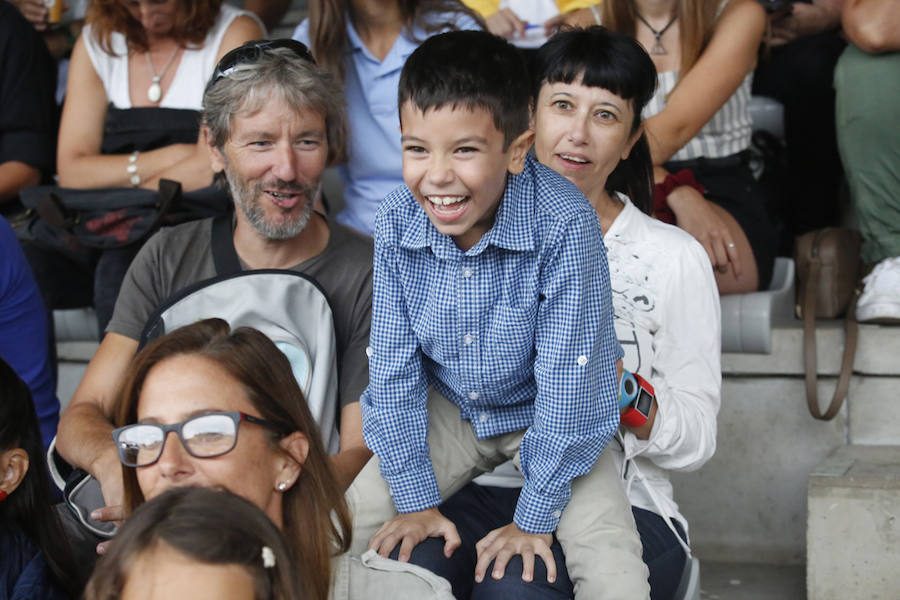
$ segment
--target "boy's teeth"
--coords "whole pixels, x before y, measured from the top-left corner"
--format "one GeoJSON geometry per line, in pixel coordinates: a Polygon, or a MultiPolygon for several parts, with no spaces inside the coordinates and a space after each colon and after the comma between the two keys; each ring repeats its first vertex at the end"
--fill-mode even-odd
{"type": "Polygon", "coordinates": [[[585,159],[565,154],[560,155],[565,159],[571,161],[581,163],[585,163],[589,162],[585,159]]]}
{"type": "Polygon", "coordinates": [[[447,206],[461,201],[466,197],[462,196],[429,196],[428,200],[434,204],[439,205],[447,206]]]}

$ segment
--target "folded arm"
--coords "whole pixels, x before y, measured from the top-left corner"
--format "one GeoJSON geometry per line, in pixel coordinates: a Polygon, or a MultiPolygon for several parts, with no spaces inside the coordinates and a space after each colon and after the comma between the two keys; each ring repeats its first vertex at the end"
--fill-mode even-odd
{"type": "Polygon", "coordinates": [[[880,53],[894,51],[900,51],[900,7],[896,0],[845,0],[841,20],[844,32],[848,39],[865,52],[874,53],[880,53]]]}

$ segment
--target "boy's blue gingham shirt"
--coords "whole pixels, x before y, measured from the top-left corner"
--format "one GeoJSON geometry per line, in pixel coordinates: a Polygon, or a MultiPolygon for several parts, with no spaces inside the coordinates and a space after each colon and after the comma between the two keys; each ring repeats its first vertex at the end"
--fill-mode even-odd
{"type": "Polygon", "coordinates": [[[615,361],[623,355],[614,331],[608,269],[599,222],[593,208],[573,184],[529,156],[522,174],[510,175],[492,227],[475,246],[463,253],[450,238],[435,229],[406,186],[399,187],[384,200],[376,216],[373,302],[369,385],[361,399],[365,442],[379,456],[382,474],[389,485],[397,509],[403,513],[424,510],[441,502],[428,451],[427,388],[432,385],[460,408],[461,418],[469,420],[480,439],[527,428],[519,450],[525,482],[513,520],[524,532],[552,533],[570,497],[570,480],[588,472],[619,425],[618,394],[615,361]]]}

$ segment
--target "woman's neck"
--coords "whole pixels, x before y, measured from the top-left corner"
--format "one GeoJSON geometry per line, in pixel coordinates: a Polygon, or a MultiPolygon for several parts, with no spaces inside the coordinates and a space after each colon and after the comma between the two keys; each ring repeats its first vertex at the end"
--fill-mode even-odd
{"type": "Polygon", "coordinates": [[[609,195],[605,188],[601,188],[597,193],[592,194],[589,200],[598,216],[604,235],[610,228],[612,224],[624,208],[624,204],[616,198],[609,195]]]}
{"type": "Polygon", "coordinates": [[[393,46],[400,33],[406,25],[397,0],[350,0],[350,19],[357,33],[370,52],[378,58],[383,59],[393,46]]]}
{"type": "Polygon", "coordinates": [[[671,17],[676,11],[678,0],[634,0],[637,11],[646,19],[652,23],[659,20],[663,26],[671,17]]]}

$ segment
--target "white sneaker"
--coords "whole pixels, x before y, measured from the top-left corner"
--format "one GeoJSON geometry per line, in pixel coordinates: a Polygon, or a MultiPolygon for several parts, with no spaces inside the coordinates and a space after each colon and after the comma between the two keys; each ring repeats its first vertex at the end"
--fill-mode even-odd
{"type": "Polygon", "coordinates": [[[881,260],[863,280],[865,286],[857,304],[856,313],[857,320],[861,322],[900,322],[900,256],[881,260]]]}

